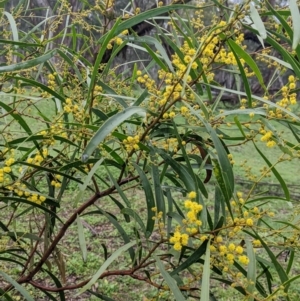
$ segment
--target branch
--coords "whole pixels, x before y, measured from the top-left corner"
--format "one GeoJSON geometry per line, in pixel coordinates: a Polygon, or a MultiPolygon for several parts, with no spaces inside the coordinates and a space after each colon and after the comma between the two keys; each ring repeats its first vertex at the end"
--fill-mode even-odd
{"type": "MultiPolygon", "coordinates": [[[[144,21],[141,22],[135,25],[128,29],[129,33],[129,34],[133,34],[138,36],[142,36],[154,29],[157,23],[158,24],[160,24],[166,22],[162,19],[163,20],[156,20],[156,24],[152,24],[148,20],[144,21]]],[[[108,62],[111,56],[113,49],[114,48],[110,49],[106,49],[102,59],[101,64],[104,64],[108,62]]],[[[181,3],[184,4],[191,2],[193,0],[175,0],[172,4],[172,5],[181,3]]],[[[126,53],[127,46],[125,46],[117,55],[123,54],[122,55],[124,56],[125,51],[126,53]]],[[[94,60],[95,62],[98,53],[97,53],[100,47],[99,45],[96,52],[94,55],[94,60]]],[[[150,7],[149,10],[157,8],[157,4],[156,3],[150,7]]],[[[168,13],[163,13],[159,15],[162,16],[168,16],[168,13]]]]}
{"type": "MultiPolygon", "coordinates": [[[[32,278],[40,271],[43,265],[47,260],[52,253],[59,242],[61,240],[68,229],[76,220],[78,215],[79,215],[92,205],[99,199],[110,194],[115,190],[115,186],[113,186],[100,193],[96,193],[87,201],[78,208],[65,223],[49,247],[40,260],[36,265],[33,270],[29,272],[29,274],[16,281],[20,284],[31,282],[32,278]]],[[[139,176],[135,176],[130,178],[126,178],[120,181],[119,185],[123,185],[132,181],[136,180],[139,176]]],[[[5,292],[11,289],[13,285],[9,285],[3,289],[5,292]]]]}

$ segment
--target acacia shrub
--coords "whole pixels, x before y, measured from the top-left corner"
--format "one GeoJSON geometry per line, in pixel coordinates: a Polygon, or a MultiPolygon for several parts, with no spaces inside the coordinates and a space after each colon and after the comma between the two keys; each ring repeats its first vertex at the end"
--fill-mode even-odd
{"type": "MultiPolygon", "coordinates": [[[[0,67],[3,84],[1,133],[2,137],[0,178],[2,210],[8,215],[1,222],[1,275],[5,284],[1,289],[2,299],[10,300],[19,293],[27,300],[33,300],[29,290],[46,296],[52,300],[65,300],[67,292],[75,290],[77,295],[87,291],[99,299],[112,300],[100,292],[91,289],[96,282],[112,276],[129,276],[157,289],[156,300],[173,297],[177,300],[196,298],[207,300],[216,298],[210,284],[212,280],[231,286],[244,300],[296,299],[292,284],[300,277],[293,267],[297,259],[299,221],[294,214],[299,208],[291,199],[288,187],[275,166],[299,158],[298,134],[299,118],[293,111],[296,103],[297,83],[300,72],[298,58],[298,32],[292,29],[298,22],[294,10],[257,7],[250,3],[227,8],[216,2],[207,6],[217,6],[225,11],[221,20],[216,16],[209,25],[202,22],[202,10],[207,7],[206,3],[195,6],[179,4],[158,7],[149,11],[135,13],[127,20],[117,19],[111,29],[107,30],[97,42],[101,47],[94,63],[90,63],[85,57],[92,36],[80,35],[84,42],[80,51],[76,50],[76,30],[66,34],[74,40],[72,48],[62,44],[56,48],[48,50],[54,39],[60,40],[63,33],[41,43],[35,38],[41,31],[26,33],[19,30],[20,39],[13,35],[18,28],[14,18],[20,18],[19,13],[2,15],[2,22],[8,17],[11,30],[6,31],[4,37],[6,43],[1,53],[7,57],[7,64],[0,67]],[[105,245],[102,262],[96,272],[71,285],[66,273],[64,253],[68,252],[63,240],[72,225],[77,225],[79,247],[84,263],[89,255],[87,244],[94,244],[83,231],[84,219],[90,215],[105,217],[120,233],[122,243],[108,258],[105,245]],[[236,144],[252,144],[265,163],[259,177],[247,175],[253,183],[250,189],[242,192],[235,187],[234,160],[229,145],[232,140],[236,144]],[[271,95],[271,84],[265,82],[261,71],[243,44],[245,28],[272,46],[255,55],[267,60],[281,71],[290,69],[294,72],[280,90],[271,95]],[[137,44],[152,57],[152,61],[144,69],[134,65],[130,76],[120,76],[112,68],[113,58],[126,46],[135,48],[137,44]],[[159,37],[140,37],[131,35],[130,28],[142,22],[167,13],[170,17],[169,30],[155,24],[159,37]],[[277,178],[285,196],[256,195],[256,186],[271,173],[277,178]],[[214,80],[219,68],[238,76],[246,91],[227,89],[214,80]],[[219,103],[223,93],[237,94],[240,99],[240,108],[233,110],[220,110],[219,103]],[[283,218],[270,211],[268,205],[279,200],[293,206],[293,210],[283,218]],[[143,206],[147,214],[141,216],[130,197],[132,190],[137,188],[144,193],[143,206]],[[254,76],[265,92],[263,97],[253,94],[248,80],[254,76]],[[275,129],[283,125],[295,137],[294,141],[288,141],[275,129]],[[266,148],[280,148],[282,155],[278,158],[267,158],[266,148]],[[267,30],[260,16],[271,15],[277,18],[277,23],[270,21],[267,30]],[[149,70],[154,65],[159,66],[158,81],[151,77],[149,70]],[[171,58],[167,54],[160,39],[167,43],[174,53],[171,58]],[[42,84],[36,79],[41,72],[47,75],[47,84],[42,84]],[[125,269],[117,260],[123,253],[128,263],[125,269]],[[134,234],[123,224],[134,220],[134,234]],[[63,209],[67,201],[73,203],[67,216],[63,209]],[[110,58],[104,65],[102,60],[107,50],[111,50],[110,58]],[[271,49],[278,51],[285,61],[272,56],[271,49]],[[285,262],[279,259],[284,250],[290,250],[285,262]],[[210,181],[214,183],[212,197],[207,188],[210,181]],[[12,58],[17,54],[23,61],[14,64],[12,58]],[[112,209],[106,209],[103,200],[110,200],[112,209]],[[187,18],[181,17],[175,12],[181,8],[187,18]],[[277,39],[283,39],[290,47],[283,47],[277,39]],[[16,275],[10,273],[11,267],[18,267],[16,275]],[[115,216],[116,210],[122,214],[124,221],[115,216]],[[75,188],[74,196],[70,197],[69,189],[75,188]],[[216,99],[212,91],[221,91],[216,99]],[[158,51],[153,51],[148,44],[154,45],[158,51]],[[237,130],[229,133],[228,128],[237,130]]],[[[59,13],[64,14],[65,3],[59,13]]],[[[104,13],[108,8],[99,6],[104,13]]]]}

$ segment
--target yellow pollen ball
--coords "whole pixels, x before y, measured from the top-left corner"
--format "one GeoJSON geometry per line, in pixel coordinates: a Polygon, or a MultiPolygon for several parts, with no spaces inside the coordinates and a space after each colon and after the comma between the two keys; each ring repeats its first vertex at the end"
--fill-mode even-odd
{"type": "Polygon", "coordinates": [[[189,198],[192,199],[196,198],[196,192],[195,191],[191,191],[188,195],[189,198]]]}
{"type": "Polygon", "coordinates": [[[237,246],[235,250],[237,252],[235,253],[242,254],[244,251],[243,247],[239,246],[237,246]]]}

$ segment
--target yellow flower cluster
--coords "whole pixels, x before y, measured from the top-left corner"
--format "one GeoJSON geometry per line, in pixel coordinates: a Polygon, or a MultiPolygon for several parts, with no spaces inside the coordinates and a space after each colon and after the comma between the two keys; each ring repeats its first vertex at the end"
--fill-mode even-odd
{"type": "Polygon", "coordinates": [[[265,131],[263,128],[262,130],[261,128],[260,133],[264,135],[261,137],[261,141],[266,142],[267,147],[273,148],[276,144],[276,142],[272,139],[273,135],[272,131],[265,131]]]}
{"type": "Polygon", "coordinates": [[[296,104],[297,101],[296,96],[297,96],[296,93],[290,93],[290,91],[295,89],[296,87],[296,80],[294,76],[292,75],[290,75],[288,79],[289,84],[287,85],[289,86],[283,86],[281,89],[282,96],[283,98],[279,101],[276,103],[280,106],[285,108],[289,106],[290,104],[292,105],[296,104]]]}
{"type": "MultiPolygon", "coordinates": [[[[289,106],[297,103],[297,95],[295,92],[291,92],[296,88],[296,80],[294,76],[290,75],[288,79],[288,84],[282,87],[281,90],[282,98],[281,100],[276,102],[277,105],[288,110],[291,110],[289,106]]],[[[289,118],[290,116],[278,107],[273,109],[269,109],[269,106],[265,104],[264,107],[269,110],[268,112],[269,118],[276,118],[280,119],[285,118],[289,118]]],[[[267,100],[267,97],[263,97],[266,98],[267,100]]]]}
{"type": "Polygon", "coordinates": [[[167,112],[163,114],[163,118],[166,119],[171,119],[175,117],[176,115],[176,113],[172,111],[169,113],[167,113],[167,112]]]}
{"type": "MultiPolygon", "coordinates": [[[[123,39],[119,36],[118,36],[114,38],[110,40],[110,41],[107,46],[107,50],[108,48],[109,50],[113,48],[113,44],[115,43],[117,45],[121,45],[123,43],[123,39]]],[[[124,36],[128,34],[128,30],[124,30],[121,34],[124,36]]]]}
{"type": "Polygon", "coordinates": [[[189,236],[190,235],[183,233],[182,235],[180,232],[180,227],[178,227],[175,231],[173,235],[170,239],[169,241],[174,244],[173,248],[177,251],[180,251],[182,248],[182,246],[186,246],[188,244],[189,236]]]}
{"type": "Polygon", "coordinates": [[[0,169],[0,177],[3,177],[4,173],[9,173],[11,172],[11,168],[10,166],[15,162],[14,158],[9,158],[9,159],[5,161],[5,165],[4,167],[0,169]]]}
{"type": "Polygon", "coordinates": [[[196,192],[193,191],[188,194],[188,198],[184,203],[185,208],[189,210],[188,211],[186,215],[186,219],[183,220],[183,224],[186,226],[182,228],[181,226],[176,227],[176,228],[173,235],[170,239],[169,242],[175,245],[173,246],[176,251],[180,251],[182,248],[182,246],[186,246],[188,243],[189,238],[191,235],[195,235],[199,230],[199,225],[200,227],[203,223],[199,220],[197,216],[199,212],[203,209],[203,206],[192,200],[196,198],[196,192]]]}
{"type": "Polygon", "coordinates": [[[237,257],[238,261],[243,264],[248,265],[249,261],[248,257],[245,255],[241,255],[244,253],[244,249],[241,245],[237,245],[233,243],[229,243],[227,246],[223,243],[223,239],[220,235],[216,237],[215,236],[214,240],[210,246],[210,250],[213,252],[217,252],[221,256],[221,260],[218,265],[223,267],[223,268],[228,266],[229,265],[233,265],[237,257]]]}
{"type": "Polygon", "coordinates": [[[26,162],[30,164],[39,165],[37,166],[41,165],[41,164],[48,155],[48,149],[45,148],[39,152],[33,157],[31,157],[27,158],[26,162]]]}
{"type": "Polygon", "coordinates": [[[61,182],[60,184],[59,179],[62,177],[59,175],[55,175],[54,178],[55,179],[51,181],[51,185],[55,187],[56,188],[60,188],[61,186],[61,182]]]}
{"type": "Polygon", "coordinates": [[[163,223],[162,219],[163,217],[163,212],[158,212],[157,207],[153,207],[151,210],[156,213],[155,214],[155,216],[151,218],[156,221],[156,226],[157,224],[158,231],[162,239],[166,234],[164,221],[163,223]]]}
{"type": "Polygon", "coordinates": [[[178,150],[178,142],[177,138],[168,138],[162,146],[164,149],[168,151],[168,150],[172,150],[173,152],[177,152],[178,150]]]}
{"type": "Polygon", "coordinates": [[[181,106],[180,111],[181,115],[184,116],[188,116],[190,112],[189,113],[189,109],[185,106],[181,106]]]}
{"type": "Polygon", "coordinates": [[[19,182],[15,182],[15,183],[9,186],[7,186],[7,189],[13,192],[14,192],[14,194],[20,197],[26,197],[28,201],[35,202],[33,203],[40,204],[46,200],[46,197],[35,192],[31,191],[29,191],[26,185],[19,182]]]}
{"type": "Polygon", "coordinates": [[[185,208],[189,209],[189,210],[186,215],[187,218],[186,219],[184,222],[187,224],[191,225],[192,224],[196,224],[197,226],[201,226],[202,224],[202,223],[199,219],[198,221],[197,215],[203,208],[203,206],[194,201],[192,201],[189,199],[184,202],[185,208]]]}
{"type": "MultiPolygon", "coordinates": [[[[211,30],[208,35],[203,35],[200,41],[202,44],[200,51],[201,53],[200,60],[202,64],[203,68],[206,72],[206,75],[209,81],[213,80],[214,73],[210,71],[212,68],[212,62],[216,63],[230,65],[237,65],[236,59],[232,51],[228,51],[222,44],[223,44],[221,39],[219,33],[225,30],[228,25],[225,21],[220,21],[212,32],[211,30]]],[[[244,34],[240,33],[240,35],[236,30],[236,37],[235,42],[240,45],[241,45],[244,40],[244,34]]],[[[245,69],[247,76],[251,76],[253,73],[249,73],[247,67],[245,69]]],[[[244,67],[245,63],[246,62],[242,59],[239,60],[244,67]]]]}
{"type": "MultiPolygon", "coordinates": [[[[40,131],[42,132],[39,133],[44,136],[43,144],[48,147],[50,146],[54,146],[57,141],[54,137],[55,136],[60,136],[66,138],[68,137],[67,130],[61,121],[55,120],[51,125],[49,129],[40,131]]],[[[44,153],[47,150],[43,150],[44,153]]]]}
{"type": "MultiPolygon", "coordinates": [[[[74,117],[75,120],[80,122],[81,121],[85,118],[84,109],[79,107],[72,99],[68,98],[66,98],[64,107],[63,108],[65,113],[72,113],[74,117]]],[[[95,89],[97,92],[102,91],[101,88],[102,87],[97,86],[98,88],[96,89],[95,87],[95,89]]]]}
{"type": "Polygon", "coordinates": [[[3,183],[5,180],[5,174],[11,172],[11,168],[6,166],[2,168],[0,168],[0,183],[3,183]]]}
{"type": "Polygon", "coordinates": [[[55,84],[56,86],[55,80],[55,76],[57,75],[56,71],[55,73],[51,74],[48,75],[48,87],[53,90],[55,89],[55,84]]]}
{"type": "Polygon", "coordinates": [[[139,139],[139,135],[137,135],[133,137],[132,136],[128,136],[127,138],[123,140],[123,145],[124,143],[127,152],[129,152],[133,150],[137,150],[139,149],[139,145],[138,144],[140,140],[139,139]]]}
{"type": "Polygon", "coordinates": [[[141,84],[145,85],[146,88],[151,92],[155,94],[159,93],[158,89],[157,88],[155,80],[151,79],[148,74],[142,74],[142,73],[139,69],[136,74],[137,76],[137,82],[139,82],[141,84]]]}
{"type": "Polygon", "coordinates": [[[227,155],[229,160],[232,165],[236,163],[235,162],[233,159],[233,155],[231,154],[229,154],[227,155]]]}
{"type": "Polygon", "coordinates": [[[15,156],[14,150],[11,150],[5,149],[1,152],[0,152],[2,156],[9,156],[9,158],[4,161],[4,165],[1,169],[0,167],[0,183],[1,185],[6,182],[9,178],[4,176],[8,175],[12,170],[11,167],[11,164],[12,166],[15,162],[14,154],[15,156]]]}
{"type": "Polygon", "coordinates": [[[103,90],[101,86],[97,85],[95,85],[94,90],[94,95],[96,96],[103,92],[103,90]]]}
{"type": "Polygon", "coordinates": [[[34,193],[30,195],[30,197],[29,195],[27,199],[32,202],[40,205],[40,204],[46,200],[46,197],[41,195],[35,194],[34,193]]]}

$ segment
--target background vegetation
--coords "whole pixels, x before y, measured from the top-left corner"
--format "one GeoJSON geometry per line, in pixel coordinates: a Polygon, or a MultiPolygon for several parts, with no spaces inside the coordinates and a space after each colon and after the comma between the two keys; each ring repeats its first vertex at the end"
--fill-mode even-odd
{"type": "Polygon", "coordinates": [[[216,1],[139,3],[71,1],[1,1],[1,20],[0,165],[0,288],[1,300],[100,300],[299,300],[299,207],[298,203],[299,143],[298,80],[300,76],[300,17],[297,1],[291,0],[288,4],[263,2],[228,3],[216,1]]]}

